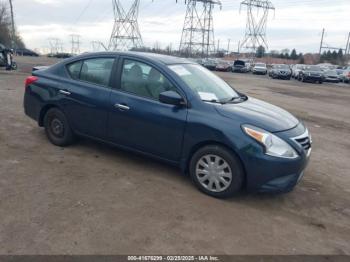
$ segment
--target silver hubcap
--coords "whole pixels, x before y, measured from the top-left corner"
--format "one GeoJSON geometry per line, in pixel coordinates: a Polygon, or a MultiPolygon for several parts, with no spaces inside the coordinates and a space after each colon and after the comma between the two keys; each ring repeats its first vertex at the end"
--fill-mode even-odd
{"type": "Polygon", "coordinates": [[[196,175],[198,180],[203,187],[210,191],[215,192],[220,192],[224,191],[231,185],[232,179],[232,172],[230,167],[226,161],[222,157],[215,155],[205,155],[197,161],[196,170],[196,175]]]}

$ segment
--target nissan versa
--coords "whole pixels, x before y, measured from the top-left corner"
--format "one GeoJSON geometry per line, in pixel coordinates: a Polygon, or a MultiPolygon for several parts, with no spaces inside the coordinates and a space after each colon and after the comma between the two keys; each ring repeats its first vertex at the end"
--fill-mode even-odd
{"type": "Polygon", "coordinates": [[[287,192],[293,189],[302,177],[310,156],[312,142],[307,128],[297,119],[289,113],[280,108],[240,93],[218,77],[203,67],[187,60],[168,56],[130,52],[120,53],[93,53],[74,57],[47,68],[35,71],[26,80],[24,103],[25,113],[45,128],[48,139],[56,146],[66,146],[71,144],[76,136],[83,136],[110,143],[124,149],[154,157],[180,167],[184,173],[188,173],[196,186],[206,194],[219,198],[230,197],[243,188],[249,191],[276,192],[287,192]]]}

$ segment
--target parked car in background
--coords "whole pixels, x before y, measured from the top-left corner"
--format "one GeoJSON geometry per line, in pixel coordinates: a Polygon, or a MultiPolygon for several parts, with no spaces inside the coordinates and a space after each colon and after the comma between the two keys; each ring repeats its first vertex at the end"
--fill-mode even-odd
{"type": "Polygon", "coordinates": [[[315,65],[305,65],[301,71],[299,71],[298,80],[304,82],[310,82],[322,84],[324,81],[324,77],[323,72],[319,66],[315,65]]]}
{"type": "Polygon", "coordinates": [[[203,64],[204,67],[212,71],[214,71],[215,70],[217,65],[217,61],[214,59],[210,59],[210,58],[208,59],[204,59],[203,64]]]}
{"type": "Polygon", "coordinates": [[[38,57],[39,55],[39,54],[29,49],[23,48],[17,48],[19,49],[15,49],[15,53],[18,55],[23,56],[27,56],[38,57]]]}
{"type": "Polygon", "coordinates": [[[272,65],[272,67],[269,72],[269,76],[274,79],[276,78],[279,79],[283,79],[290,80],[291,78],[292,72],[289,65],[281,64],[274,64],[276,65],[272,65]]]}
{"type": "Polygon", "coordinates": [[[223,71],[228,72],[232,70],[232,66],[231,62],[227,61],[219,61],[217,65],[216,66],[216,71],[223,71]]]}
{"type": "Polygon", "coordinates": [[[232,70],[233,72],[242,73],[246,73],[250,71],[250,64],[245,61],[241,60],[237,60],[233,62],[232,70]]]}
{"type": "Polygon", "coordinates": [[[323,72],[324,76],[324,81],[326,82],[339,83],[341,81],[340,77],[337,72],[336,70],[327,70],[323,72]]]}
{"type": "Polygon", "coordinates": [[[121,148],[161,160],[176,166],[189,175],[196,186],[206,194],[221,198],[230,197],[244,187],[249,191],[276,192],[284,192],[292,190],[302,178],[311,154],[312,140],[308,130],[302,122],[286,111],[278,107],[238,92],[219,77],[197,64],[180,58],[147,53],[129,52],[107,52],[86,54],[65,60],[46,69],[34,71],[25,83],[24,112],[44,128],[49,141],[57,146],[66,146],[72,143],[76,136],[83,136],[106,142],[121,148]]]}
{"type": "Polygon", "coordinates": [[[303,64],[297,64],[293,66],[292,69],[292,77],[296,79],[299,77],[299,72],[303,69],[305,65],[303,64]]]}
{"type": "Polygon", "coordinates": [[[344,83],[350,83],[350,67],[348,67],[344,69],[342,77],[344,83]]]}
{"type": "Polygon", "coordinates": [[[268,70],[267,69],[267,65],[264,63],[256,63],[253,68],[252,72],[254,73],[252,74],[259,74],[266,75],[268,70]]]}

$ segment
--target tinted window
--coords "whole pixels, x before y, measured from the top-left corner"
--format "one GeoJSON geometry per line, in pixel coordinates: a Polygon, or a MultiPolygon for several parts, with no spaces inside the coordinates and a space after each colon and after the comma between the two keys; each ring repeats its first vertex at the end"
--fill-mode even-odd
{"type": "Polygon", "coordinates": [[[76,80],[79,79],[80,72],[82,64],[82,61],[78,61],[68,65],[67,68],[69,73],[72,78],[76,80]]]}
{"type": "Polygon", "coordinates": [[[171,90],[176,91],[176,88],[167,80],[165,76],[156,69],[146,64],[139,62],[131,60],[124,60],[122,73],[121,80],[121,89],[127,92],[129,92],[140,96],[158,100],[160,93],[171,90]]]}
{"type": "Polygon", "coordinates": [[[98,58],[96,59],[89,59],[84,61],[82,67],[80,75],[80,80],[96,84],[105,86],[109,86],[109,82],[113,65],[115,59],[111,58],[98,58]]]}

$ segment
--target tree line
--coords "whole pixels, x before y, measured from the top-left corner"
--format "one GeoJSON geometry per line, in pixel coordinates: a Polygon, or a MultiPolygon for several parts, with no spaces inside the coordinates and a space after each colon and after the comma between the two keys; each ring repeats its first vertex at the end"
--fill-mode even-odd
{"type": "Polygon", "coordinates": [[[290,60],[298,60],[300,64],[301,63],[304,63],[304,57],[303,53],[297,53],[296,49],[292,49],[292,51],[291,51],[288,49],[284,49],[280,51],[273,50],[269,53],[266,53],[265,47],[263,46],[259,46],[257,49],[256,53],[256,57],[261,58],[267,56],[275,58],[278,58],[290,60]]]}
{"type": "MultiPolygon", "coordinates": [[[[0,2],[0,44],[2,44],[7,47],[11,47],[11,18],[8,6],[3,2],[0,2]]],[[[16,33],[15,38],[15,44],[17,48],[25,48],[25,45],[23,41],[20,36],[16,33]]]]}
{"type": "Polygon", "coordinates": [[[320,62],[323,63],[330,63],[340,65],[344,65],[346,60],[342,49],[339,49],[337,53],[337,51],[333,51],[333,52],[329,50],[322,53],[320,57],[320,62]]]}

